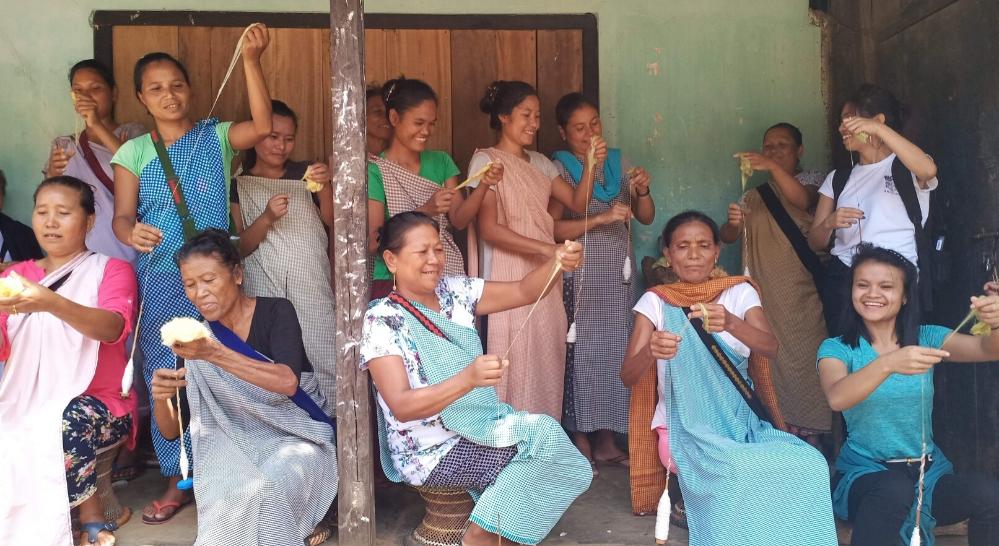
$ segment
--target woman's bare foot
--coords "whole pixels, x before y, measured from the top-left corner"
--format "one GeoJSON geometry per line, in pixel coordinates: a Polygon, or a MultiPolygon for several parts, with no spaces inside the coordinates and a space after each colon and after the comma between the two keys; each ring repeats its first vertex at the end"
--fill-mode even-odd
{"type": "Polygon", "coordinates": [[[474,523],[470,523],[462,538],[462,546],[493,546],[497,545],[508,546],[515,546],[517,543],[504,538],[501,539],[497,534],[491,533],[474,523]]]}
{"type": "Polygon", "coordinates": [[[622,451],[616,444],[613,431],[605,429],[601,429],[594,433],[596,441],[592,459],[600,463],[604,463],[615,464],[626,467],[630,466],[630,462],[627,454],[622,451]]]}
{"type": "Polygon", "coordinates": [[[179,476],[169,477],[166,489],[159,499],[144,508],[143,513],[143,521],[146,523],[156,524],[165,522],[169,520],[184,506],[192,501],[190,493],[178,489],[177,484],[181,479],[179,476]]]}

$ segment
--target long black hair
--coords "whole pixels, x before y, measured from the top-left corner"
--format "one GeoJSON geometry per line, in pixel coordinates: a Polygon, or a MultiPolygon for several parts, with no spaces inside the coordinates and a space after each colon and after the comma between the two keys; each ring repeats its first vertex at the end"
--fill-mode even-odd
{"type": "Polygon", "coordinates": [[[430,85],[420,79],[409,79],[402,76],[384,83],[382,87],[382,98],[387,111],[395,110],[399,116],[427,101],[433,101],[435,105],[439,103],[437,95],[430,85]]]}
{"type": "MultiPolygon", "coordinates": [[[[896,336],[899,346],[917,345],[919,341],[920,319],[920,307],[917,268],[912,262],[896,251],[863,243],[858,248],[857,252],[854,256],[849,281],[852,285],[856,272],[861,265],[872,262],[884,264],[899,269],[904,274],[903,289],[904,300],[895,321],[896,336]]],[[[863,320],[853,306],[852,289],[847,292],[850,296],[844,299],[841,328],[843,342],[852,347],[857,348],[861,337],[871,342],[871,337],[863,320]]]]}
{"type": "MultiPolygon", "coordinates": [[[[272,111],[272,115],[275,115],[288,118],[292,120],[296,133],[298,128],[298,118],[295,112],[285,103],[279,100],[271,99],[272,111]]],[[[243,152],[244,156],[241,167],[244,172],[247,172],[253,168],[257,161],[257,154],[255,148],[251,148],[243,152]]]]}
{"type": "Polygon", "coordinates": [[[885,115],[885,124],[894,130],[901,131],[908,117],[908,111],[892,93],[886,89],[870,83],[864,83],[857,89],[848,101],[856,107],[859,114],[865,117],[873,117],[879,114],[885,115]]]}
{"type": "Polygon", "coordinates": [[[565,95],[558,100],[555,109],[555,115],[557,124],[564,129],[565,129],[572,115],[578,110],[587,106],[591,107],[599,113],[599,109],[596,103],[581,93],[577,92],[573,92],[565,95]]]}
{"type": "Polygon", "coordinates": [[[78,71],[86,69],[96,72],[109,88],[115,88],[116,84],[113,72],[107,65],[102,62],[95,59],[86,59],[78,62],[72,66],[68,73],[68,81],[72,85],[74,76],[78,71]]]}

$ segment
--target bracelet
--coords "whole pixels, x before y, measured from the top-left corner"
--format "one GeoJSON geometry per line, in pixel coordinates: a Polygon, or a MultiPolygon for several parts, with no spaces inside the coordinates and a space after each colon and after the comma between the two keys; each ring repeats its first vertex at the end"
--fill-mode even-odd
{"type": "Polygon", "coordinates": [[[640,193],[637,189],[636,192],[636,196],[641,197],[645,197],[649,196],[651,192],[651,188],[647,188],[645,193],[640,193]]]}

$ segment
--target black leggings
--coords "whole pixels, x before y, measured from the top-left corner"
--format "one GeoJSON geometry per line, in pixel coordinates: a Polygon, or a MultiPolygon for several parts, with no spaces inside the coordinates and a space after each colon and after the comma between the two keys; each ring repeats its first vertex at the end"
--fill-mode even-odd
{"type": "MultiPolygon", "coordinates": [[[[900,530],[910,511],[916,496],[915,488],[919,474],[919,464],[891,463],[884,465],[889,469],[856,478],[850,490],[848,500],[849,519],[853,525],[852,546],[888,546],[900,543],[900,530]]],[[[932,512],[938,526],[951,525],[969,519],[968,546],[991,546],[999,544],[999,481],[981,475],[953,474],[941,477],[937,483],[933,493],[932,512]]]]}
{"type": "Polygon", "coordinates": [[[823,311],[829,336],[835,337],[843,334],[841,322],[843,314],[852,306],[850,268],[843,263],[839,258],[832,256],[826,269],[820,293],[823,306],[823,311]]]}

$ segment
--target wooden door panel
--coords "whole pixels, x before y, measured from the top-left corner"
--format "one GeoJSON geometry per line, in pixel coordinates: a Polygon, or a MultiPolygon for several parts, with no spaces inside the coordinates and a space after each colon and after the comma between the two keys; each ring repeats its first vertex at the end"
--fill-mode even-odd
{"type": "Polygon", "coordinates": [[[133,74],[136,61],[149,52],[161,51],[178,56],[178,30],[176,26],[145,26],[137,27],[117,26],[113,29],[114,65],[113,70],[119,90],[119,97],[116,106],[116,117],[121,121],[134,121],[152,127],[152,120],[136,96],[133,81],[133,74]]]}
{"type": "Polygon", "coordinates": [[[560,98],[568,93],[582,91],[583,79],[582,30],[542,30],[537,33],[538,88],[542,110],[542,125],[538,138],[538,149],[547,155],[563,147],[555,118],[555,106],[560,98]]]}

